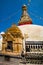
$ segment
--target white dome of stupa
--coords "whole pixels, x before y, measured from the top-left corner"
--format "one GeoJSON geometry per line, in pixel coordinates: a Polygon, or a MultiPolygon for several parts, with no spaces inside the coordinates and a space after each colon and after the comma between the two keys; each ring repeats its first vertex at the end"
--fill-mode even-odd
{"type": "Polygon", "coordinates": [[[27,41],[43,41],[43,26],[30,24],[31,25],[24,25],[18,26],[22,32],[23,36],[25,37],[27,41]]]}

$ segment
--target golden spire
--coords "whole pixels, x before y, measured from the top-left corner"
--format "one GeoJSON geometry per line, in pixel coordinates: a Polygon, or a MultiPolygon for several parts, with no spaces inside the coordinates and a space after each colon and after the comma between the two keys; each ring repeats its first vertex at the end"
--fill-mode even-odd
{"type": "Polygon", "coordinates": [[[19,22],[19,25],[30,24],[32,24],[32,21],[27,12],[27,8],[26,5],[23,5],[22,8],[22,14],[21,18],[19,22]]]}

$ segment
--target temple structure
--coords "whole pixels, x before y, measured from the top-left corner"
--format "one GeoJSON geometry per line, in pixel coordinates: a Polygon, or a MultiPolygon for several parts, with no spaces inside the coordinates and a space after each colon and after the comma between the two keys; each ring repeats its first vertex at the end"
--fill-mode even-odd
{"type": "Polygon", "coordinates": [[[2,34],[3,40],[2,45],[2,49],[0,53],[10,55],[20,55],[23,50],[25,55],[26,53],[27,57],[28,59],[29,57],[29,63],[41,63],[39,64],[43,63],[43,26],[37,25],[32,24],[32,21],[27,12],[27,8],[26,5],[23,5],[22,8],[22,14],[21,18],[18,23],[18,26],[14,25],[13,25],[9,28],[8,29],[5,33],[6,34],[2,34]]]}
{"type": "Polygon", "coordinates": [[[43,26],[35,25],[32,24],[32,21],[30,17],[28,16],[27,9],[26,5],[25,4],[22,8],[22,15],[18,25],[20,25],[17,27],[19,27],[23,34],[24,38],[23,47],[24,47],[23,51],[24,49],[24,54],[26,54],[26,57],[30,59],[28,59],[29,61],[29,63],[36,64],[43,64],[43,33],[42,35],[43,30],[43,26]]]}
{"type": "Polygon", "coordinates": [[[22,48],[23,42],[22,44],[23,40],[23,36],[20,30],[16,25],[12,25],[5,33],[6,34],[2,34],[3,38],[2,47],[2,53],[4,54],[6,54],[11,55],[9,54],[13,55],[17,55],[21,54],[22,48]]]}

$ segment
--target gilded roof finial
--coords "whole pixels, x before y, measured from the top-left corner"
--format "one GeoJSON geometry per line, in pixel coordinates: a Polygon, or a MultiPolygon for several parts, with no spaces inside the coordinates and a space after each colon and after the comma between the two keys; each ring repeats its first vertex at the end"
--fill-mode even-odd
{"type": "Polygon", "coordinates": [[[22,6],[22,10],[27,10],[27,8],[25,4],[22,6]]]}

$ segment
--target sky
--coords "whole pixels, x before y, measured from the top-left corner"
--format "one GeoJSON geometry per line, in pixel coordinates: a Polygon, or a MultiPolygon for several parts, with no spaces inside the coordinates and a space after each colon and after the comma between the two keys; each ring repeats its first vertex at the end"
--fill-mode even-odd
{"type": "Polygon", "coordinates": [[[24,3],[27,7],[27,11],[32,20],[33,24],[38,25],[39,25],[43,26],[43,0],[0,0],[0,32],[5,31],[13,24],[19,25],[18,24],[18,23],[21,17],[22,13],[22,7],[24,3]]]}

